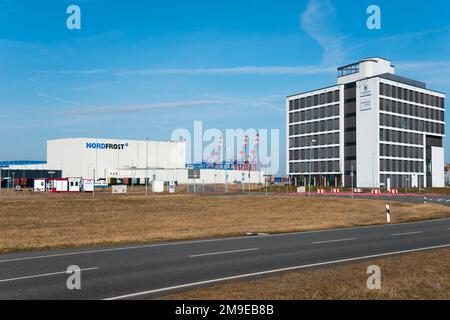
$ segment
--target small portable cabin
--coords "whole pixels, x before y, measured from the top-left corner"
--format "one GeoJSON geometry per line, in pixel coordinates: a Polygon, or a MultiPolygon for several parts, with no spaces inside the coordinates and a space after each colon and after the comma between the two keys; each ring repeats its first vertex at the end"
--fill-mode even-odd
{"type": "Polygon", "coordinates": [[[51,183],[51,191],[54,192],[68,192],[68,179],[50,179],[51,183]]]}
{"type": "Polygon", "coordinates": [[[84,192],[93,192],[94,190],[94,180],[92,179],[83,179],[83,183],[82,188],[84,192]]]}
{"type": "Polygon", "coordinates": [[[158,181],[156,180],[152,182],[152,191],[155,193],[163,193],[164,191],[164,181],[158,181]]]}
{"type": "Polygon", "coordinates": [[[80,192],[81,190],[81,178],[69,178],[68,181],[68,191],[71,192],[80,192]]]}
{"type": "Polygon", "coordinates": [[[45,192],[46,190],[46,179],[35,179],[34,182],[34,191],[37,192],[45,192]]]}

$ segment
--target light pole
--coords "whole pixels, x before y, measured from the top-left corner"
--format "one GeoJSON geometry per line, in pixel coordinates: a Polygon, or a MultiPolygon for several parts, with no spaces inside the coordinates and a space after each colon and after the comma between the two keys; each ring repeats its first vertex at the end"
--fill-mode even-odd
{"type": "Polygon", "coordinates": [[[405,194],[407,194],[408,187],[408,183],[410,179],[405,175],[404,177],[405,183],[405,194]]]}
{"type": "Polygon", "coordinates": [[[92,195],[94,199],[95,197],[95,189],[96,175],[96,171],[97,170],[93,169],[93,190],[92,195]]]}
{"type": "Polygon", "coordinates": [[[264,175],[265,183],[265,194],[267,198],[268,195],[268,188],[267,177],[268,179],[267,174],[264,175]]]}
{"type": "Polygon", "coordinates": [[[148,198],[148,145],[149,137],[146,137],[146,165],[145,182],[145,188],[146,198],[148,198]]]}
{"type": "Polygon", "coordinates": [[[312,161],[312,144],[317,142],[317,141],[313,139],[310,143],[310,149],[309,166],[309,198],[311,195],[311,181],[312,161]]]}
{"type": "Polygon", "coordinates": [[[288,176],[288,183],[287,188],[287,192],[288,194],[290,190],[291,176],[288,176]]]}
{"type": "Polygon", "coordinates": [[[12,172],[12,191],[14,191],[15,183],[15,172],[12,172]]]}
{"type": "Polygon", "coordinates": [[[350,173],[351,181],[351,186],[352,194],[352,198],[354,198],[354,180],[353,182],[354,178],[353,163],[352,161],[351,168],[351,175],[350,173]]]}
{"type": "Polygon", "coordinates": [[[228,181],[229,175],[227,171],[225,174],[225,192],[227,195],[228,191],[228,181]]]}

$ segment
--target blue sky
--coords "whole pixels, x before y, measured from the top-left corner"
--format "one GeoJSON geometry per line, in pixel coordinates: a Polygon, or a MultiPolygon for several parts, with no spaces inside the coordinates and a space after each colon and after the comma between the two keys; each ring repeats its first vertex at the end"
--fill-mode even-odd
{"type": "MultiPolygon", "coordinates": [[[[142,139],[148,136],[154,139],[167,140],[176,128],[192,129],[194,120],[202,120],[204,128],[268,128],[280,128],[281,147],[284,151],[284,97],[294,93],[334,84],[336,76],[335,66],[350,63],[369,56],[389,57],[397,67],[397,74],[428,82],[429,88],[450,93],[450,1],[389,1],[339,0],[269,1],[261,0],[231,1],[106,1],[101,0],[41,1],[0,0],[0,160],[25,159],[45,159],[46,139],[86,136],[110,138],[142,139]],[[82,30],[69,31],[66,27],[66,8],[73,3],[79,5],[82,12],[82,30]],[[382,12],[382,30],[368,30],[366,26],[366,8],[372,4],[380,5],[382,12]]],[[[450,161],[450,148],[446,148],[446,160],[450,161]]]]}

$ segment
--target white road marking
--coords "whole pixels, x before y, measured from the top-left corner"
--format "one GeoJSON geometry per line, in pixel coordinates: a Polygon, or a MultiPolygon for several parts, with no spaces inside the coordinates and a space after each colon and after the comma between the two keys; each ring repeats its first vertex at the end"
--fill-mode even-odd
{"type": "Polygon", "coordinates": [[[347,239],[342,239],[330,240],[322,241],[312,242],[312,244],[318,244],[329,243],[340,242],[356,240],[356,238],[345,238],[347,239]]]}
{"type": "Polygon", "coordinates": [[[251,248],[249,249],[245,249],[229,251],[218,252],[199,254],[191,255],[189,256],[190,258],[207,256],[216,255],[226,254],[242,252],[253,251],[259,250],[259,248],[251,248]]]}
{"type": "MultiPolygon", "coordinates": [[[[0,280],[0,283],[4,282],[8,282],[20,280],[35,278],[50,276],[62,274],[67,274],[67,271],[61,271],[63,272],[58,272],[43,274],[28,276],[19,277],[6,279],[0,280]]],[[[80,271],[85,271],[96,270],[100,269],[97,267],[92,267],[94,268],[90,268],[80,269],[80,271]]]]}
{"type": "Polygon", "coordinates": [[[405,235],[418,234],[423,233],[423,231],[417,231],[413,232],[409,232],[403,233],[392,234],[392,236],[401,236],[405,235]]]}
{"type": "MultiPolygon", "coordinates": [[[[258,237],[253,237],[243,236],[241,237],[221,238],[186,241],[182,241],[167,243],[152,244],[135,246],[120,247],[104,249],[100,249],[83,251],[79,251],[66,253],[45,255],[10,259],[0,260],[0,263],[14,262],[19,261],[60,257],[76,255],[91,254],[106,252],[119,251],[142,249],[156,247],[160,247],[180,245],[202,243],[224,241],[229,241],[245,239],[258,239],[258,237]]],[[[450,218],[439,218],[441,219],[436,219],[420,221],[406,222],[388,225],[386,224],[362,226],[329,229],[325,230],[303,231],[287,233],[273,234],[268,235],[268,237],[275,237],[290,236],[302,234],[306,234],[323,233],[335,231],[341,231],[359,229],[384,228],[391,227],[395,225],[403,225],[423,223],[428,223],[446,220],[450,220],[450,218]]]]}
{"type": "Polygon", "coordinates": [[[146,291],[124,295],[114,297],[103,300],[117,300],[122,299],[131,298],[143,295],[163,292],[172,290],[176,289],[187,288],[202,285],[216,283],[230,280],[241,279],[256,276],[289,271],[302,269],[319,266],[335,264],[340,263],[381,257],[413,252],[430,250],[450,247],[450,243],[445,245],[419,248],[415,249],[392,252],[363,256],[352,258],[336,260],[312,264],[296,266],[253,273],[239,275],[209,280],[192,283],[169,287],[146,291]]]}
{"type": "Polygon", "coordinates": [[[0,263],[12,262],[29,260],[51,258],[68,256],[77,255],[90,254],[106,252],[120,251],[142,249],[156,247],[161,247],[177,245],[192,244],[210,242],[225,241],[245,239],[253,239],[253,237],[235,237],[233,238],[213,239],[199,240],[169,243],[153,244],[144,245],[136,246],[122,247],[105,249],[101,249],[85,251],[81,251],[65,253],[37,256],[28,257],[11,259],[1,260],[0,259],[0,263]]]}

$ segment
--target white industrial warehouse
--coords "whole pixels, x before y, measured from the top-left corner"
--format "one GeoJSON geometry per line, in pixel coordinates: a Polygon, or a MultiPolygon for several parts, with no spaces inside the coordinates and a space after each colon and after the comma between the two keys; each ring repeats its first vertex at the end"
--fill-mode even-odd
{"type": "Polygon", "coordinates": [[[264,183],[264,172],[255,170],[256,166],[232,165],[205,166],[201,167],[189,166],[186,161],[186,141],[168,141],[132,140],[85,138],[70,138],[70,139],[47,140],[47,160],[46,164],[20,165],[11,165],[8,170],[16,171],[27,170],[51,172],[59,172],[61,178],[69,178],[78,177],[86,179],[93,179],[111,182],[120,179],[132,179],[139,184],[144,184],[146,180],[155,181],[174,182],[178,184],[190,184],[201,183],[205,184],[226,183],[264,183]]]}

